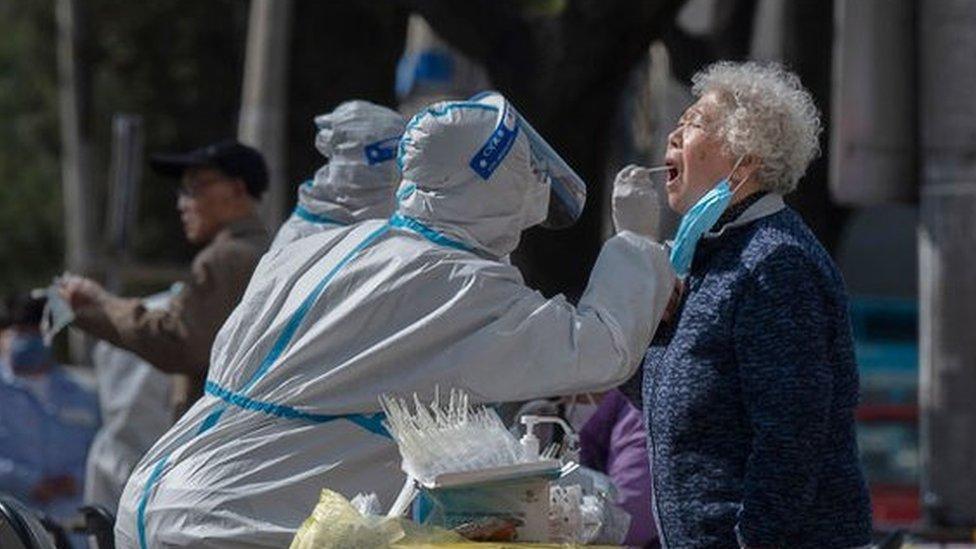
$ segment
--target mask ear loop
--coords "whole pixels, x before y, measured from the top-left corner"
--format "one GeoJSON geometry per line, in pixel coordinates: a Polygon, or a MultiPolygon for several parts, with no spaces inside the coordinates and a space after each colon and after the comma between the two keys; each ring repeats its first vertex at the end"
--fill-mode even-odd
{"type": "MultiPolygon", "coordinates": [[[[745,155],[741,155],[737,160],[729,174],[728,179],[731,180],[732,176],[738,168],[743,160],[745,159],[745,155]]],[[[752,175],[748,176],[736,185],[736,186],[730,190],[733,197],[743,185],[748,181],[751,176],[752,175]]]]}

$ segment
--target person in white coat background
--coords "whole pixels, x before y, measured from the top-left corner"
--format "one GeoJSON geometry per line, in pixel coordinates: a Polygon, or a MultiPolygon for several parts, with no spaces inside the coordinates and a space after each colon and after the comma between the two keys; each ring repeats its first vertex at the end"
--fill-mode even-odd
{"type": "MultiPolygon", "coordinates": [[[[117,547],[278,547],[287,545],[326,487],[348,496],[372,491],[388,506],[403,483],[396,446],[383,430],[378,397],[386,392],[431,398],[436,387],[464,389],[478,402],[501,402],[608,389],[632,376],[662,315],[675,280],[665,249],[645,236],[624,229],[605,243],[577,307],[561,296],[548,299],[525,285],[518,269],[499,260],[517,247],[522,230],[539,224],[558,225],[577,218],[582,209],[585,187],[501,95],[489,92],[473,100],[438,103],[418,113],[408,125],[397,151],[403,177],[397,210],[389,220],[374,220],[310,236],[265,254],[241,302],[216,338],[204,397],[147,453],[125,487],[116,524],[117,547]]],[[[641,225],[642,219],[617,219],[619,229],[641,225]]],[[[629,193],[638,200],[654,194],[629,193]]]]}
{"type": "MultiPolygon", "coordinates": [[[[84,503],[103,505],[113,513],[117,510],[118,502],[129,476],[141,457],[172,424],[170,377],[134,354],[104,341],[100,341],[95,345],[92,353],[102,424],[95,436],[87,456],[84,492],[84,503]]],[[[171,296],[178,293],[180,285],[176,284],[170,290],[143,299],[144,306],[149,310],[165,308],[171,296]]]]}

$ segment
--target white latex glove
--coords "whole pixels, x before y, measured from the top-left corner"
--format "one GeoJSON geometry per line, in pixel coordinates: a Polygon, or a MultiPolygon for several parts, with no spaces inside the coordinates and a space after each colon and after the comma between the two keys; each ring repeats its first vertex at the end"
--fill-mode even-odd
{"type": "Polygon", "coordinates": [[[612,216],[616,232],[627,230],[653,239],[660,215],[660,206],[656,191],[648,169],[635,165],[628,165],[619,172],[615,178],[612,199],[612,216]]]}

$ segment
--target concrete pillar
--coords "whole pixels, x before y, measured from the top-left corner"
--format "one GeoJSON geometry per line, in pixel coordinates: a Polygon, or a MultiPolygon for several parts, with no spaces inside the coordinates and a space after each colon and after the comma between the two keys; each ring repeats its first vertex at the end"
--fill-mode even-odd
{"type": "Polygon", "coordinates": [[[129,262],[132,237],[137,221],[140,184],[144,159],[144,123],[141,115],[117,113],[112,118],[112,138],[105,234],[105,242],[107,250],[105,285],[111,292],[120,293],[125,289],[122,273],[129,262]]]}
{"type": "Polygon", "coordinates": [[[269,187],[261,204],[261,214],[266,224],[272,231],[276,231],[283,218],[286,194],[291,188],[286,182],[285,150],[286,136],[287,87],[292,0],[252,0],[250,8],[241,107],[238,130],[238,139],[243,143],[253,146],[262,152],[268,165],[269,175],[269,187]]]}
{"type": "Polygon", "coordinates": [[[916,197],[916,112],[915,83],[916,79],[915,4],[914,0],[834,0],[835,18],[833,58],[832,107],[830,130],[830,182],[832,198],[840,204],[854,206],[875,205],[898,201],[913,202],[916,197]]]}
{"type": "Polygon", "coordinates": [[[920,387],[923,506],[931,526],[976,526],[976,96],[976,3],[969,0],[918,1],[920,162],[921,168],[919,250],[920,298],[920,387]]]}

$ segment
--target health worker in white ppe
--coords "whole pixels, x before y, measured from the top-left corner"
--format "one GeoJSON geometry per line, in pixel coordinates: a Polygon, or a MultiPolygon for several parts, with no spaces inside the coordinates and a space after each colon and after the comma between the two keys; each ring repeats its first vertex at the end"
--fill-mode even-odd
{"type": "Polygon", "coordinates": [[[642,357],[671,292],[674,276],[663,247],[644,236],[625,230],[605,242],[578,307],[559,296],[549,299],[525,285],[517,268],[498,261],[517,247],[521,231],[538,224],[563,225],[579,216],[585,195],[583,183],[500,94],[490,92],[468,101],[438,103],[418,113],[408,125],[397,151],[403,177],[397,210],[390,219],[369,221],[304,238],[264,256],[240,304],[216,337],[205,396],[144,457],[124,491],[116,524],[117,547],[285,547],[316,503],[322,487],[351,497],[360,492],[376,492],[384,506],[390,505],[403,482],[397,449],[382,427],[378,396],[388,393],[432,398],[435,389],[461,388],[481,402],[513,401],[607,389],[629,379],[642,357]]]}
{"type": "MultiPolygon", "coordinates": [[[[93,348],[92,358],[97,386],[102,423],[93,440],[87,457],[84,492],[84,503],[102,505],[114,513],[129,476],[143,455],[172,424],[170,377],[132,353],[100,340],[93,348]]],[[[181,284],[177,283],[168,291],[147,297],[142,301],[147,310],[166,309],[171,297],[179,292],[181,284]]]]}
{"type": "Polygon", "coordinates": [[[388,108],[361,100],[343,102],[333,112],[315,117],[317,130],[315,146],[329,161],[315,173],[314,177],[299,187],[297,204],[292,214],[280,228],[271,245],[272,251],[305,236],[368,219],[387,219],[395,208],[395,192],[401,178],[395,160],[397,144],[403,132],[406,122],[400,114],[388,108]]]}

